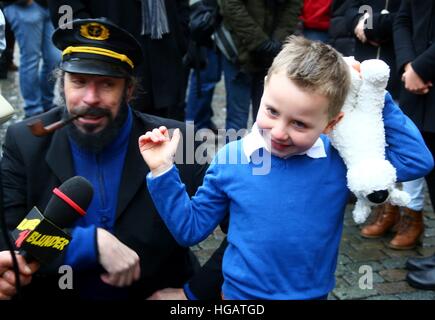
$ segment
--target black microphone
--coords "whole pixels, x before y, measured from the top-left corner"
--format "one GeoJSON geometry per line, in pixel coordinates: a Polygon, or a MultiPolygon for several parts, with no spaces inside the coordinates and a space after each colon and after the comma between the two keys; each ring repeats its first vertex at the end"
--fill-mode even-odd
{"type": "Polygon", "coordinates": [[[71,227],[80,216],[84,216],[93,196],[93,188],[90,182],[82,176],[74,176],[63,183],[60,187],[53,190],[53,194],[54,194],[48,203],[43,215],[61,229],[71,227]]]}
{"type": "Polygon", "coordinates": [[[71,241],[71,236],[63,229],[72,227],[76,220],[82,216],[84,216],[93,196],[93,189],[91,183],[81,176],[75,176],[64,182],[59,188],[55,188],[51,197],[43,214],[35,207],[29,212],[12,233],[13,238],[16,246],[27,260],[36,260],[41,263],[48,264],[61,254],[71,241]]]}

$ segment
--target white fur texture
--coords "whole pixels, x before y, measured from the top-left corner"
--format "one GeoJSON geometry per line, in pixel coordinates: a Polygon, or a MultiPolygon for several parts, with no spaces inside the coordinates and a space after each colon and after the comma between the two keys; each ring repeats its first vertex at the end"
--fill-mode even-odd
{"type": "Polygon", "coordinates": [[[343,118],[329,135],[333,146],[338,150],[348,169],[347,176],[348,188],[358,197],[353,213],[355,223],[364,223],[371,211],[371,207],[376,205],[367,200],[367,195],[377,190],[388,190],[390,195],[387,201],[396,205],[406,205],[410,199],[409,195],[395,188],[396,176],[396,169],[385,158],[385,149],[386,145],[385,134],[382,112],[384,105],[385,89],[388,81],[390,69],[387,64],[380,60],[367,60],[361,63],[361,77],[355,69],[351,67],[352,58],[345,58],[348,62],[351,74],[351,87],[342,110],[344,114],[343,118]]]}

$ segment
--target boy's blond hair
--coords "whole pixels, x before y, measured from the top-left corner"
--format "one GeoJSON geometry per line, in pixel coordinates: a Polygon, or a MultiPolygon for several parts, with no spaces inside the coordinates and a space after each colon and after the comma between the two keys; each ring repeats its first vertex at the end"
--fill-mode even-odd
{"type": "Polygon", "coordinates": [[[348,67],[341,54],[330,46],[317,41],[313,41],[297,36],[289,36],[281,51],[275,58],[268,72],[266,82],[269,80],[272,74],[285,71],[289,79],[293,81],[301,90],[310,91],[324,96],[329,100],[328,113],[328,118],[331,119],[338,115],[343,105],[349,89],[350,83],[350,75],[348,67]]]}

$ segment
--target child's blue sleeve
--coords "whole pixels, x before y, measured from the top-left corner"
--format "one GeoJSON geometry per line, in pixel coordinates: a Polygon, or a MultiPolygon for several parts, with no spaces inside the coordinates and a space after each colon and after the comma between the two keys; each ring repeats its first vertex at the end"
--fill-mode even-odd
{"type": "Polygon", "coordinates": [[[191,246],[205,239],[214,230],[224,217],[228,210],[228,198],[220,186],[219,178],[220,172],[217,165],[212,163],[208,169],[204,178],[203,184],[191,199],[186,191],[185,185],[181,182],[177,168],[174,165],[171,170],[155,178],[148,174],[147,177],[147,186],[157,210],[167,226],[171,233],[180,245],[185,246],[191,246]]]}
{"type": "Polygon", "coordinates": [[[394,102],[390,94],[388,92],[385,97],[385,106],[383,112],[387,147],[386,148],[386,157],[396,169],[397,173],[397,178],[399,182],[412,180],[423,177],[431,171],[434,165],[433,158],[424,141],[418,129],[415,125],[401,110],[394,102]]]}

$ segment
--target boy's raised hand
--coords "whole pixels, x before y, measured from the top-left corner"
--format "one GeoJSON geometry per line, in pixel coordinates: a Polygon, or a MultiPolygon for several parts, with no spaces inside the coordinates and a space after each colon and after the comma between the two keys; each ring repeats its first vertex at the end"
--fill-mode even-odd
{"type": "Polygon", "coordinates": [[[138,141],[141,154],[154,176],[156,176],[170,168],[173,164],[175,155],[180,138],[180,130],[176,128],[171,139],[169,136],[169,132],[167,128],[163,126],[160,127],[147,132],[144,135],[140,136],[138,141]]]}

